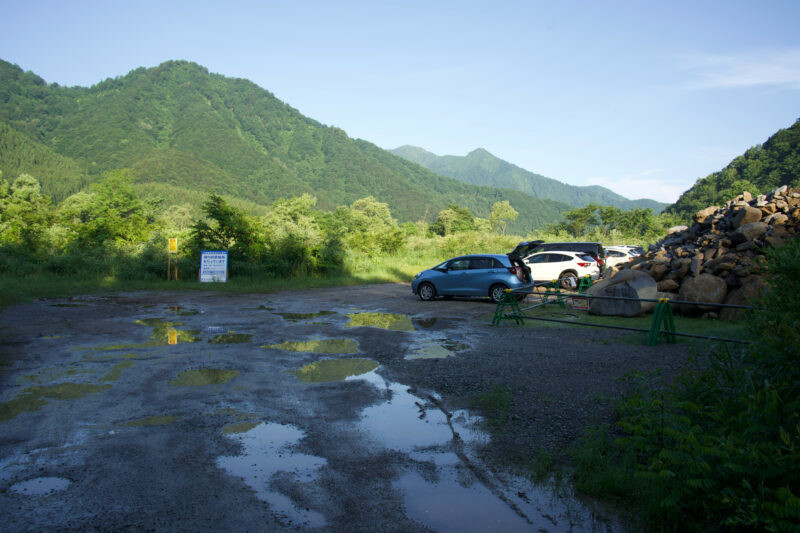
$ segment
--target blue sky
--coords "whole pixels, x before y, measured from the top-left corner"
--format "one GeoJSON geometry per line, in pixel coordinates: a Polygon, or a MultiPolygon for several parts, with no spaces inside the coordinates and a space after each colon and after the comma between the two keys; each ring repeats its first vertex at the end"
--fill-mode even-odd
{"type": "Polygon", "coordinates": [[[486,2],[278,1],[159,1],[116,2],[27,0],[6,3],[0,23],[0,57],[57,84],[87,86],[171,59],[191,60],[221,75],[250,79],[305,115],[389,150],[408,143],[441,155],[464,155],[479,147],[525,169],[574,185],[603,185],[627,197],[673,202],[698,179],[724,167],[735,157],[800,118],[800,2],[794,0],[732,1],[501,1],[486,2]]]}

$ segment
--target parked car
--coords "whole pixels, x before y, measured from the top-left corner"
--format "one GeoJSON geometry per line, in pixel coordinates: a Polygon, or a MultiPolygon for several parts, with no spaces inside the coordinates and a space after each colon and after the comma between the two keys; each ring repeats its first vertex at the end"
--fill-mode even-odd
{"type": "MultiPolygon", "coordinates": [[[[424,301],[432,300],[438,296],[468,296],[489,297],[496,303],[501,299],[506,289],[517,289],[531,285],[530,273],[519,253],[527,253],[527,247],[518,247],[509,254],[482,254],[468,255],[452,258],[417,274],[412,283],[412,292],[424,301]]],[[[518,298],[523,299],[526,293],[519,293],[518,298]]]]}
{"type": "Polygon", "coordinates": [[[594,280],[600,278],[600,269],[596,260],[590,254],[563,251],[535,253],[527,257],[525,261],[529,268],[534,282],[541,282],[558,280],[562,288],[569,289],[577,288],[578,279],[587,276],[594,280]]]}
{"type": "Polygon", "coordinates": [[[602,244],[598,242],[548,242],[538,241],[541,243],[530,250],[534,253],[549,251],[572,252],[588,254],[592,256],[597,263],[601,273],[605,266],[605,259],[606,257],[605,250],[602,244]]]}
{"type": "Polygon", "coordinates": [[[608,246],[606,249],[606,263],[607,267],[612,267],[622,263],[628,262],[638,255],[630,248],[623,246],[608,246]]]}

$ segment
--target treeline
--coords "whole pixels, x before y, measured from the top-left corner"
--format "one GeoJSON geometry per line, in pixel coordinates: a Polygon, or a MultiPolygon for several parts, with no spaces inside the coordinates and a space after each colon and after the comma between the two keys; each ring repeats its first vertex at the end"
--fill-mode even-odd
{"type": "MultiPolygon", "coordinates": [[[[170,205],[157,194],[139,196],[130,171],[110,171],[102,180],[54,205],[33,176],[22,174],[11,183],[0,177],[0,272],[20,276],[43,272],[67,275],[113,276],[119,279],[156,280],[164,277],[167,239],[179,238],[179,271],[184,279],[195,279],[201,250],[228,250],[231,276],[258,278],[280,278],[302,276],[328,276],[346,273],[349,257],[375,258],[396,255],[428,247],[435,250],[443,241],[441,254],[501,251],[522,237],[504,237],[508,226],[519,214],[508,201],[496,201],[488,218],[476,217],[468,208],[452,203],[438,212],[433,223],[417,222],[397,223],[387,204],[369,196],[329,211],[318,209],[316,198],[307,194],[281,199],[255,213],[217,194],[208,194],[198,212],[190,203],[170,205]]],[[[646,208],[625,212],[616,208],[589,206],[568,212],[564,221],[551,227],[554,236],[530,233],[524,238],[599,238],[641,243],[662,231],[666,220],[646,208]]]]}

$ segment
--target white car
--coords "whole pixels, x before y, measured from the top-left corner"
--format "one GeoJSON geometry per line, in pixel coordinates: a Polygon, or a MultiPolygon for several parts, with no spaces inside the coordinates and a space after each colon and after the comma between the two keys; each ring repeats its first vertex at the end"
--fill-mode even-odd
{"type": "Polygon", "coordinates": [[[572,252],[549,251],[536,253],[526,257],[524,261],[531,271],[531,277],[534,282],[543,282],[558,280],[562,288],[569,289],[577,288],[579,279],[589,275],[592,280],[600,278],[600,269],[596,260],[590,255],[582,253],[572,252]]]}
{"type": "Polygon", "coordinates": [[[626,246],[609,246],[605,248],[606,250],[606,266],[609,268],[629,261],[638,255],[634,250],[626,246]]]}

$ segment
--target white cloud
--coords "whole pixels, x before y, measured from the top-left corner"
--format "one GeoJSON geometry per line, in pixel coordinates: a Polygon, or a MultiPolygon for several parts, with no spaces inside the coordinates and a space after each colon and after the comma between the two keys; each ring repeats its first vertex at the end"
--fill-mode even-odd
{"type": "Polygon", "coordinates": [[[780,87],[792,89],[800,89],[800,48],[779,51],[766,50],[744,54],[716,55],[706,55],[686,57],[680,61],[682,67],[693,74],[693,79],[689,84],[692,89],[764,87],[780,87]]]}

